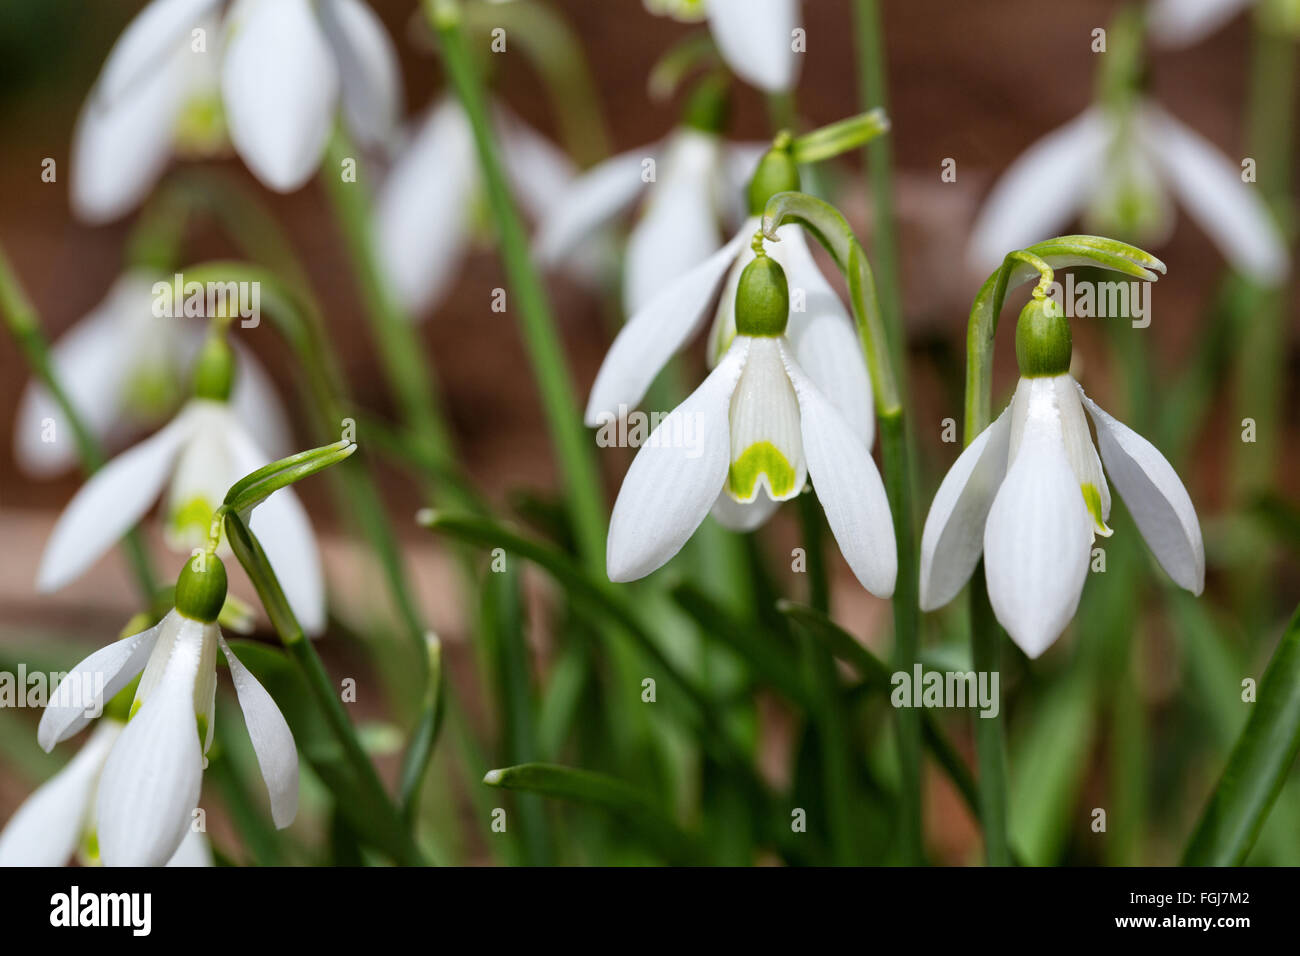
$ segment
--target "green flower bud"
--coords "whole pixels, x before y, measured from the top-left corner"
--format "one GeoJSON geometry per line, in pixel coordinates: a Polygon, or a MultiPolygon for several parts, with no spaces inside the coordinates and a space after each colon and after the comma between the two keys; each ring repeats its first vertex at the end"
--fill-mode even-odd
{"type": "Polygon", "coordinates": [[[777,193],[788,191],[799,191],[801,187],[799,171],[788,148],[775,146],[765,153],[757,167],[749,183],[747,194],[750,215],[761,215],[769,199],[777,193]]]}
{"type": "Polygon", "coordinates": [[[175,591],[175,605],[178,612],[191,619],[207,623],[216,622],[226,597],[227,589],[227,575],[222,561],[216,554],[204,552],[196,555],[186,562],[177,580],[175,591]]]}
{"type": "Polygon", "coordinates": [[[233,349],[222,335],[211,335],[205,342],[195,363],[193,375],[194,395],[198,398],[224,402],[229,399],[235,374],[235,360],[233,349]]]}
{"type": "Polygon", "coordinates": [[[715,74],[701,81],[691,93],[686,103],[682,118],[683,125],[703,132],[717,134],[725,127],[729,115],[728,83],[725,77],[715,74]]]}
{"type": "Polygon", "coordinates": [[[1068,373],[1073,349],[1069,324],[1060,306],[1053,299],[1035,297],[1025,306],[1019,317],[1016,330],[1016,354],[1022,377],[1049,377],[1068,373]]]}
{"type": "Polygon", "coordinates": [[[789,295],[787,279],[781,266],[760,250],[755,259],[742,271],[737,288],[735,314],[737,334],[752,336],[777,336],[785,333],[789,311],[789,295]]]}

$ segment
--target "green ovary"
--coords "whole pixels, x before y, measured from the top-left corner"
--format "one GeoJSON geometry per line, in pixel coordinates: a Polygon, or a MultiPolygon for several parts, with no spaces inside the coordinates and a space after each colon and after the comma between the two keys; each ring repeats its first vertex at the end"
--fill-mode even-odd
{"type": "Polygon", "coordinates": [[[728,476],[728,492],[738,500],[746,501],[754,499],[756,485],[760,476],[766,476],[770,495],[775,499],[784,499],[795,492],[796,470],[781,451],[769,441],[761,441],[750,445],[742,454],[731,463],[728,476]]]}
{"type": "Polygon", "coordinates": [[[1110,536],[1113,532],[1105,523],[1102,512],[1102,505],[1100,495],[1096,486],[1090,483],[1081,484],[1081,490],[1086,506],[1094,521],[1097,535],[1110,536]]]}

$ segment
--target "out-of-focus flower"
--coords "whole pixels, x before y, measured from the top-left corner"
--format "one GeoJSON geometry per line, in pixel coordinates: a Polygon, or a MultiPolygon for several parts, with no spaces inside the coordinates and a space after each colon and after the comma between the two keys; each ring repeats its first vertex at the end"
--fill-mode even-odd
{"type": "MultiPolygon", "coordinates": [[[[441,301],[458,272],[482,214],[483,198],[478,158],[469,122],[458,102],[445,98],[434,105],[397,157],[376,198],[374,232],[379,258],[400,301],[411,316],[425,315],[441,301]]],[[[555,145],[499,105],[494,114],[507,174],[516,196],[531,216],[542,219],[569,186],[575,172],[571,162],[555,145]]]]}
{"type": "MultiPolygon", "coordinates": [[[[210,338],[197,364],[195,396],[162,430],[116,457],[92,475],[72,499],[54,527],[38,570],[37,585],[40,591],[54,591],[80,575],[148,511],[167,485],[165,531],[170,546],[187,552],[206,543],[213,513],[232,484],[271,461],[250,436],[237,411],[228,404],[234,362],[224,338],[210,338]]],[[[325,626],[325,598],[319,551],[307,514],[292,489],[280,489],[252,513],[251,528],[260,540],[294,611],[307,633],[319,633],[325,626]]]]}
{"type": "Polygon", "coordinates": [[[975,223],[968,251],[973,264],[983,271],[998,267],[1007,249],[1019,249],[1054,235],[1076,215],[1082,214],[1090,231],[1154,243],[1166,238],[1174,225],[1169,196],[1171,192],[1235,267],[1260,282],[1275,284],[1287,276],[1288,262],[1285,244],[1263,200],[1242,180],[1240,167],[1200,136],[1154,103],[1139,101],[1124,111],[1095,106],[1037,142],[1016,160],[995,185],[975,223]]]}
{"type": "Polygon", "coordinates": [[[80,218],[93,222],[112,221],[137,206],[174,154],[213,153],[228,140],[254,173],[267,187],[284,192],[299,188],[317,169],[341,102],[345,119],[363,145],[380,145],[393,132],[401,107],[401,85],[395,50],[380,21],[362,0],[151,0],[116,41],[85,104],[74,133],[71,188],[73,208],[80,218]]]}
{"type": "MultiPolygon", "coordinates": [[[[98,783],[109,752],[126,724],[106,715],[74,758],[27,798],[10,819],[0,834],[0,867],[31,866],[51,867],[65,865],[75,857],[85,866],[100,863],[95,810],[98,783]]],[[[211,852],[203,833],[189,828],[180,846],[167,862],[169,867],[212,866],[211,852]]]]}
{"type": "Polygon", "coordinates": [[[159,866],[169,861],[182,845],[200,795],[201,779],[214,729],[217,650],[221,650],[227,662],[262,775],[269,791],[272,817],[277,827],[287,827],[296,816],[298,793],[298,760],[292,733],[272,698],[228,647],[215,620],[226,595],[225,568],[215,554],[206,554],[187,561],[176,585],[176,607],[154,627],[104,647],[81,662],[60,683],[38,727],[38,741],[47,752],[85,727],[92,718],[87,713],[85,688],[101,688],[105,698],[117,694],[143,671],[127,725],[110,745],[99,779],[95,813],[100,856],[106,866],[159,866]]]}
{"type": "Polygon", "coordinates": [[[687,22],[697,22],[707,18],[714,41],[730,69],[747,82],[767,92],[786,92],[794,87],[799,73],[799,56],[795,51],[793,33],[799,26],[800,5],[798,0],[643,0],[647,9],[653,14],[665,15],[687,22]]]}
{"type": "Polygon", "coordinates": [[[864,588],[884,598],[892,594],[897,575],[897,555],[889,505],[881,477],[862,438],[796,361],[785,331],[789,313],[788,289],[782,268],[767,256],[756,257],[741,277],[736,309],[737,334],[722,360],[695,392],[663,420],[640,449],[625,478],[614,507],[607,544],[607,572],[612,581],[630,581],[651,573],[676,554],[711,510],[744,508],[765,501],[767,511],[802,492],[809,476],[842,553],[864,588]]]}
{"type": "Polygon", "coordinates": [[[969,444],[946,475],[932,503],[922,536],[919,585],[921,609],[933,610],[951,601],[965,584],[983,553],[989,598],[998,620],[1028,657],[1037,657],[1055,641],[1074,615],[1088,572],[1094,535],[1107,536],[1111,500],[1102,463],[1159,563],[1179,586],[1199,595],[1203,587],[1205,560],[1200,528],[1191,499],[1171,465],[1152,444],[1092,403],[1068,371],[1071,350],[1068,326],[1054,302],[1033,300],[1022,313],[1016,336],[1022,376],[1010,406],[969,444]],[[1097,430],[1100,459],[1089,432],[1085,408],[1097,430]]]}
{"type": "MultiPolygon", "coordinates": [[[[194,319],[156,316],[153,310],[152,275],[142,272],[128,272],[118,279],[103,300],[64,335],[51,350],[52,371],[91,436],[100,441],[116,441],[160,422],[175,411],[182,400],[188,372],[206,336],[204,323],[194,319]]],[[[15,422],[14,447],[16,460],[26,472],[39,476],[53,475],[73,467],[78,461],[73,433],[55,399],[43,385],[32,380],[23,392],[15,422]]],[[[247,422],[259,446],[278,456],[287,453],[290,433],[281,403],[263,367],[244,349],[236,344],[237,372],[230,402],[240,420],[247,422]]]]}
{"type": "Polygon", "coordinates": [[[1168,46],[1186,46],[1197,42],[1224,25],[1239,14],[1253,7],[1260,6],[1265,20],[1273,29],[1294,35],[1300,32],[1300,5],[1293,0],[1153,0],[1149,7],[1147,18],[1152,36],[1159,42],[1168,46]]]}

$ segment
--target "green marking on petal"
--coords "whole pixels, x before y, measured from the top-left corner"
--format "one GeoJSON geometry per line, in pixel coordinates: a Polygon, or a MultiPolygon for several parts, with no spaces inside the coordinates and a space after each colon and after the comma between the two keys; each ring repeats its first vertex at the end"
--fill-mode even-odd
{"type": "Polygon", "coordinates": [[[137,696],[132,702],[127,719],[128,723],[134,717],[142,705],[143,701],[137,696]]]}
{"type": "Polygon", "coordinates": [[[223,104],[219,95],[194,97],[187,102],[178,119],[175,131],[175,148],[181,155],[193,157],[204,157],[213,155],[221,151],[226,141],[226,125],[223,104]]]}
{"type": "Polygon", "coordinates": [[[178,540],[188,540],[192,537],[196,540],[206,540],[215,509],[203,496],[195,496],[173,511],[169,520],[172,533],[178,540]]]}
{"type": "Polygon", "coordinates": [[[781,451],[769,441],[760,441],[751,445],[730,465],[728,477],[728,491],[739,500],[753,500],[755,488],[760,475],[766,476],[770,494],[776,500],[793,494],[796,475],[795,469],[781,451]]]}
{"type": "Polygon", "coordinates": [[[1102,512],[1101,498],[1097,487],[1091,483],[1085,483],[1081,485],[1081,490],[1087,509],[1092,516],[1096,527],[1096,534],[1106,537],[1110,536],[1113,532],[1105,523],[1102,512]]]}
{"type": "Polygon", "coordinates": [[[81,851],[84,864],[92,866],[100,864],[100,850],[96,828],[92,828],[87,830],[83,837],[81,851]]]}
{"type": "Polygon", "coordinates": [[[176,405],[180,397],[180,384],[177,377],[166,366],[150,364],[133,370],[122,386],[120,399],[125,410],[143,421],[151,421],[161,418],[176,405]]]}

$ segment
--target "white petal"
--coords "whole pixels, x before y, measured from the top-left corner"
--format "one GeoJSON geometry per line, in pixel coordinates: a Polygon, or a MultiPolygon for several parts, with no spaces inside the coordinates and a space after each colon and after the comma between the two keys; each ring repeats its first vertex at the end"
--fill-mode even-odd
{"type": "Polygon", "coordinates": [[[780,502],[772,499],[765,493],[759,493],[752,502],[738,502],[724,490],[718,497],[710,512],[713,518],[721,525],[729,530],[742,533],[753,531],[765,523],[779,508],[780,502]]]}
{"type": "Polygon", "coordinates": [[[1175,193],[1191,215],[1233,265],[1260,282],[1276,284],[1285,279],[1289,268],[1286,246],[1266,205],[1255,188],[1242,182],[1240,167],[1202,137],[1158,107],[1149,104],[1143,108],[1138,128],[1146,146],[1164,170],[1175,193]]]}
{"type": "Polygon", "coordinates": [[[721,243],[713,199],[721,146],[717,136],[683,128],[673,135],[664,158],[657,171],[657,181],[649,185],[644,215],[630,233],[625,256],[624,309],[627,314],[635,314],[671,282],[688,272],[715,251],[721,243]]]}
{"type": "Polygon", "coordinates": [[[163,675],[155,690],[147,696],[110,752],[100,782],[96,810],[101,857],[106,866],[159,866],[165,864],[177,850],[189,828],[199,798],[203,762],[194,709],[194,692],[202,655],[202,630],[189,629],[176,639],[163,675]]]}
{"type": "Polygon", "coordinates": [[[955,597],[972,574],[982,552],[985,524],[996,493],[1005,476],[1009,454],[1011,410],[1009,406],[996,420],[981,432],[961,454],[945,476],[934,498],[927,516],[921,541],[919,591],[921,610],[931,611],[945,605],[955,597]]]}
{"type": "Polygon", "coordinates": [[[270,797],[272,817],[278,829],[291,824],[297,812],[299,780],[297,752],[292,734],[283,716],[271,696],[235,655],[227,643],[218,634],[218,641],[227,661],[252,744],[270,797]]]}
{"type": "Polygon", "coordinates": [[[206,837],[202,832],[189,828],[186,833],[179,847],[166,864],[167,867],[185,868],[214,867],[210,845],[206,837]]]}
{"type": "Polygon", "coordinates": [[[1059,636],[1074,615],[1087,576],[1092,536],[1092,522],[1067,459],[1053,384],[1048,378],[1030,379],[1023,429],[1009,469],[989,511],[984,534],[985,567],[990,601],[999,621],[1028,657],[1036,658],[1059,636]]]}
{"type": "Polygon", "coordinates": [[[719,169],[716,184],[719,193],[717,201],[720,211],[728,221],[740,221],[748,216],[748,187],[760,161],[771,147],[771,141],[763,142],[727,142],[723,149],[723,161],[719,169]]]}
{"type": "Polygon", "coordinates": [[[230,407],[236,419],[247,423],[251,433],[259,447],[266,449],[272,458],[285,457],[293,451],[292,436],[284,406],[265,369],[249,350],[236,341],[234,348],[238,361],[234,384],[230,398],[230,407]]]}
{"type": "MultiPolygon", "coordinates": [[[[55,343],[50,354],[52,369],[91,435],[102,441],[121,414],[120,389],[128,373],[132,349],[122,341],[124,330],[123,311],[149,308],[151,282],[138,274],[129,273],[119,278],[102,301],[55,343]]],[[[15,426],[14,447],[19,464],[30,474],[45,476],[64,470],[77,462],[78,454],[72,430],[49,391],[33,379],[24,390],[15,426]],[[46,419],[52,420],[54,441],[47,441],[46,419]]]]}
{"type": "MultiPolygon", "coordinates": [[[[291,488],[282,488],[255,507],[249,520],[251,530],[261,544],[295,615],[308,635],[319,635],[326,626],[326,608],[324,582],[319,549],[309,518],[298,497],[291,488]]],[[[270,461],[232,416],[227,423],[227,435],[240,475],[248,474],[270,461]]]]}
{"type": "Polygon", "coordinates": [[[195,418],[188,408],[159,432],[113,459],[92,475],[73,498],[56,523],[42,558],[37,577],[37,588],[41,591],[55,590],[74,579],[93,563],[145,514],[156,499],[168,477],[172,463],[183,442],[190,436],[195,418]]]}
{"type": "Polygon", "coordinates": [[[56,744],[73,736],[102,713],[103,706],[141,672],[156,643],[162,628],[161,624],[108,645],[96,651],[75,666],[61,681],[50,697],[38,726],[38,743],[48,753],[56,744]]]}
{"type": "Polygon", "coordinates": [[[403,306],[413,314],[423,313],[435,306],[447,291],[461,263],[468,236],[468,220],[478,182],[472,136],[459,105],[446,100],[431,110],[414,138],[401,153],[376,197],[374,234],[381,263],[403,306]]]}
{"type": "Polygon", "coordinates": [[[739,338],[726,357],[695,391],[658,426],[638,452],[624,480],[613,509],[607,543],[607,573],[616,582],[635,580],[656,570],[677,553],[708,514],[726,480],[729,457],[728,405],[747,358],[748,340],[739,338]]]}
{"type": "Polygon", "coordinates": [[[386,143],[395,133],[400,117],[402,101],[402,83],[396,49],[378,16],[362,0],[322,0],[318,6],[322,28],[336,56],[340,72],[343,110],[350,129],[362,146],[377,146],[386,143]]]}
{"type": "Polygon", "coordinates": [[[167,543],[172,550],[187,553],[204,546],[208,540],[212,515],[223,500],[229,487],[245,474],[236,462],[226,426],[232,416],[226,403],[194,398],[188,407],[194,422],[191,433],[176,457],[166,496],[164,530],[167,543]]]}
{"type": "Polygon", "coordinates": [[[115,721],[104,720],[71,761],[29,796],[9,820],[0,834],[0,867],[27,866],[63,866],[71,859],[80,840],[92,800],[96,782],[105,759],[122,726],[115,721]]]}
{"type": "Polygon", "coordinates": [[[799,25],[799,0],[709,0],[708,7],[710,27],[719,50],[730,68],[741,78],[767,92],[784,92],[793,88],[799,69],[798,55],[793,50],[793,32],[799,25]]]}
{"type": "Polygon", "coordinates": [[[512,190],[526,212],[539,221],[559,205],[563,196],[574,182],[577,171],[572,161],[560,148],[505,107],[497,105],[493,110],[502,150],[502,157],[512,190]]]}
{"type": "Polygon", "coordinates": [[[1095,424],[1105,467],[1143,536],[1162,566],[1178,585],[1199,595],[1204,587],[1205,559],[1201,531],[1192,501],[1173,467],[1150,442],[1109,415],[1078,390],[1095,424]]]}
{"type": "Polygon", "coordinates": [[[534,242],[534,252],[543,263],[553,265],[575,252],[580,245],[630,206],[648,184],[642,180],[644,162],[656,156],[656,147],[648,146],[606,159],[575,178],[566,190],[555,197],[555,201],[546,213],[534,242]]]}
{"type": "Polygon", "coordinates": [[[754,337],[749,343],[745,366],[732,395],[730,407],[731,461],[726,490],[741,503],[765,496],[786,501],[801,493],[807,481],[807,468],[802,447],[800,406],[786,369],[780,340],[773,337],[754,337]]]}
{"type": "Polygon", "coordinates": [[[598,372],[586,407],[585,420],[588,427],[597,427],[604,419],[620,415],[620,406],[633,407],[638,403],[667,361],[696,333],[717,288],[732,263],[752,234],[743,229],[729,243],[666,287],[628,321],[617,335],[598,372]]]}
{"type": "Polygon", "coordinates": [[[864,588],[883,599],[892,595],[897,579],[897,550],[889,503],[882,480],[870,452],[837,409],[798,366],[788,347],[783,346],[783,357],[799,401],[804,452],[814,488],[842,554],[864,588]]]}
{"type": "Polygon", "coordinates": [[[1050,237],[1076,215],[1091,190],[1107,144],[1109,123],[1098,108],[1090,108],[1075,119],[1050,133],[1029,147],[1002,175],[990,193],[973,226],[967,253],[973,265],[983,273],[997,268],[1008,253],[1050,237]]]}
{"type": "Polygon", "coordinates": [[[1097,495],[1100,514],[1092,515],[1095,533],[1108,537],[1111,533],[1106,524],[1111,510],[1111,497],[1082,407],[1079,386],[1069,374],[1053,377],[1067,458],[1084,495],[1086,505],[1089,485],[1097,495]]]}
{"type": "Polygon", "coordinates": [[[1147,20],[1151,34],[1158,42],[1170,46],[1179,46],[1194,43],[1217,29],[1250,4],[1250,0],[1154,0],[1148,7],[1147,20]]]}
{"type": "Polygon", "coordinates": [[[331,132],[339,93],[338,66],[308,0],[245,0],[230,14],[231,30],[222,76],[222,90],[231,142],[255,175],[270,188],[285,193],[301,187],[317,168],[331,132]]]}
{"type": "Polygon", "coordinates": [[[177,49],[188,44],[191,30],[199,26],[220,0],[151,0],[127,26],[114,44],[97,80],[94,95],[104,104],[113,103],[125,96],[135,95],[148,77],[153,76],[177,49]]]}

